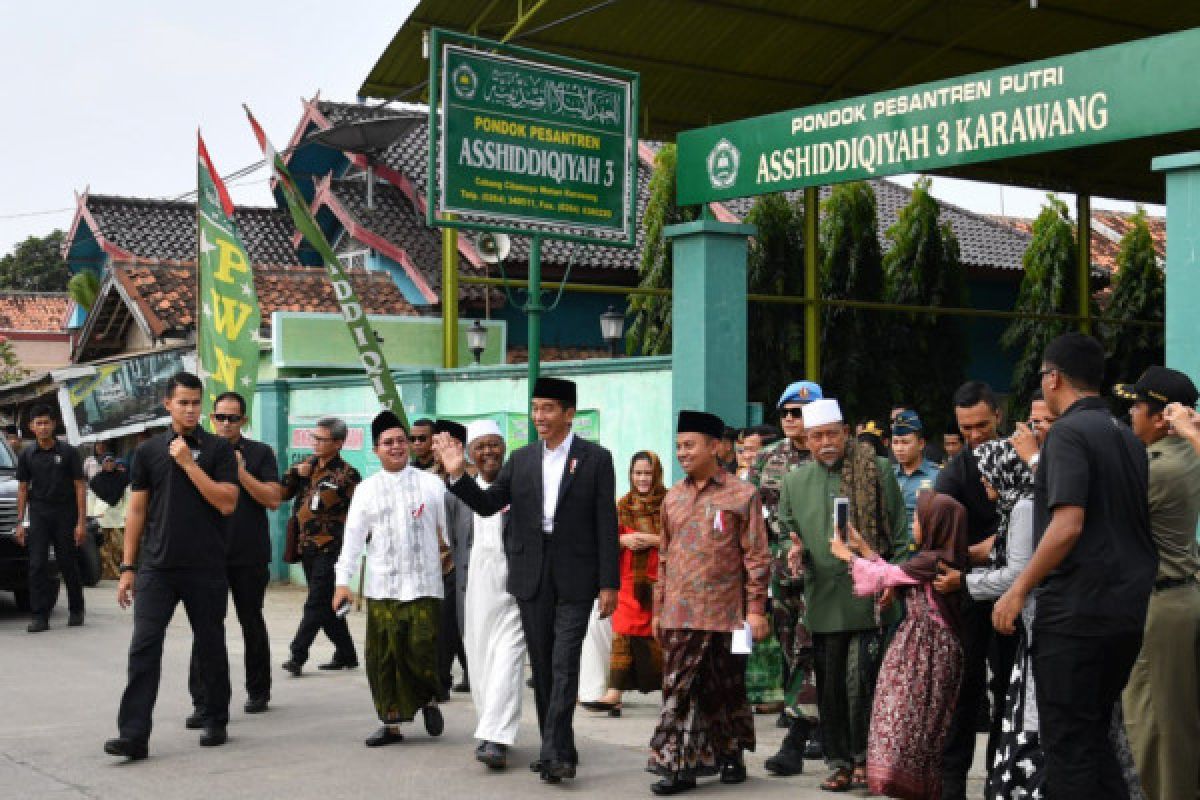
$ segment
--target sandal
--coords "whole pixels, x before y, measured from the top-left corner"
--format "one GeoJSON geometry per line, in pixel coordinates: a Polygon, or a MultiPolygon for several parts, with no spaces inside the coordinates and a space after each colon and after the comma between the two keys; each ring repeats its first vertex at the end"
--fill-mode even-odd
{"type": "Polygon", "coordinates": [[[865,765],[859,765],[854,768],[852,775],[850,789],[864,789],[868,788],[868,783],[866,769],[865,765]]]}
{"type": "Polygon", "coordinates": [[[852,775],[851,770],[844,768],[837,768],[832,772],[820,786],[821,790],[839,793],[849,791],[852,787],[852,775]]]}

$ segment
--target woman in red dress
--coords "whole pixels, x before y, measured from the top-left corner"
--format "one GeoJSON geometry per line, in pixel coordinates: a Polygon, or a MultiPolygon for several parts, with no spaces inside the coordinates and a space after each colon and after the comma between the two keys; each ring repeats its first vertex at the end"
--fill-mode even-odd
{"type": "Polygon", "coordinates": [[[661,462],[651,451],[640,451],[632,457],[630,469],[630,491],[617,502],[621,549],[620,564],[620,585],[617,608],[612,618],[613,640],[609,671],[608,692],[599,700],[582,704],[591,711],[606,711],[613,716],[620,716],[622,692],[632,690],[646,693],[660,690],[662,683],[662,652],[652,630],[653,584],[657,580],[661,526],[661,505],[666,493],[661,462]]]}

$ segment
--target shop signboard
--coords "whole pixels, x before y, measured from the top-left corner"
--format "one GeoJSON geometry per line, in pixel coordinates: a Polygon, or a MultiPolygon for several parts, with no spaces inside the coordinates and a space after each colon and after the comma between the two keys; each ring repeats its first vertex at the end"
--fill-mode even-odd
{"type": "Polygon", "coordinates": [[[638,76],[634,73],[435,29],[432,38],[429,195],[428,224],[489,229],[632,246],[635,233],[634,204],[637,170],[636,116],[638,76]]]}
{"type": "Polygon", "coordinates": [[[686,131],[678,136],[677,198],[681,206],[903,173],[928,171],[1200,128],[1200,104],[1190,101],[1200,69],[1200,28],[959,77],[686,131]]]}

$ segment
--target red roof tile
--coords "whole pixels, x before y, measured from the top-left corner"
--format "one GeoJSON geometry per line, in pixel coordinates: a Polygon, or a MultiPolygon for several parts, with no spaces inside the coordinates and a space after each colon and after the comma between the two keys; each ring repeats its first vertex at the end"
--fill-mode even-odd
{"type": "Polygon", "coordinates": [[[0,293],[0,330],[15,331],[60,332],[65,331],[72,302],[67,293],[5,291],[0,293]]]}

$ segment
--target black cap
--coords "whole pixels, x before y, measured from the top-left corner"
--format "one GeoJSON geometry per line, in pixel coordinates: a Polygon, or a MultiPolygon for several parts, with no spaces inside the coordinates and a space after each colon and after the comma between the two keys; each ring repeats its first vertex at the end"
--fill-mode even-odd
{"type": "Polygon", "coordinates": [[[677,433],[700,433],[716,438],[721,438],[725,425],[721,418],[713,414],[699,411],[681,410],[678,417],[677,433]]]}
{"type": "Polygon", "coordinates": [[[1177,370],[1161,366],[1150,366],[1142,375],[1135,384],[1118,384],[1113,387],[1113,394],[1119,398],[1130,401],[1143,401],[1154,402],[1164,405],[1177,401],[1188,407],[1194,407],[1200,395],[1191,379],[1185,374],[1177,370]]]}
{"type": "Polygon", "coordinates": [[[434,425],[434,434],[447,433],[453,438],[457,440],[465,446],[467,439],[467,431],[466,427],[456,422],[449,420],[437,420],[434,425]]]}
{"type": "Polygon", "coordinates": [[[379,439],[385,431],[398,427],[403,429],[404,427],[401,421],[397,415],[389,409],[385,409],[378,414],[373,420],[371,425],[372,439],[373,444],[378,444],[379,439]]]}
{"type": "Polygon", "coordinates": [[[577,396],[576,384],[569,380],[545,377],[540,377],[535,383],[532,396],[537,398],[558,400],[566,408],[576,408],[577,396]]]}

